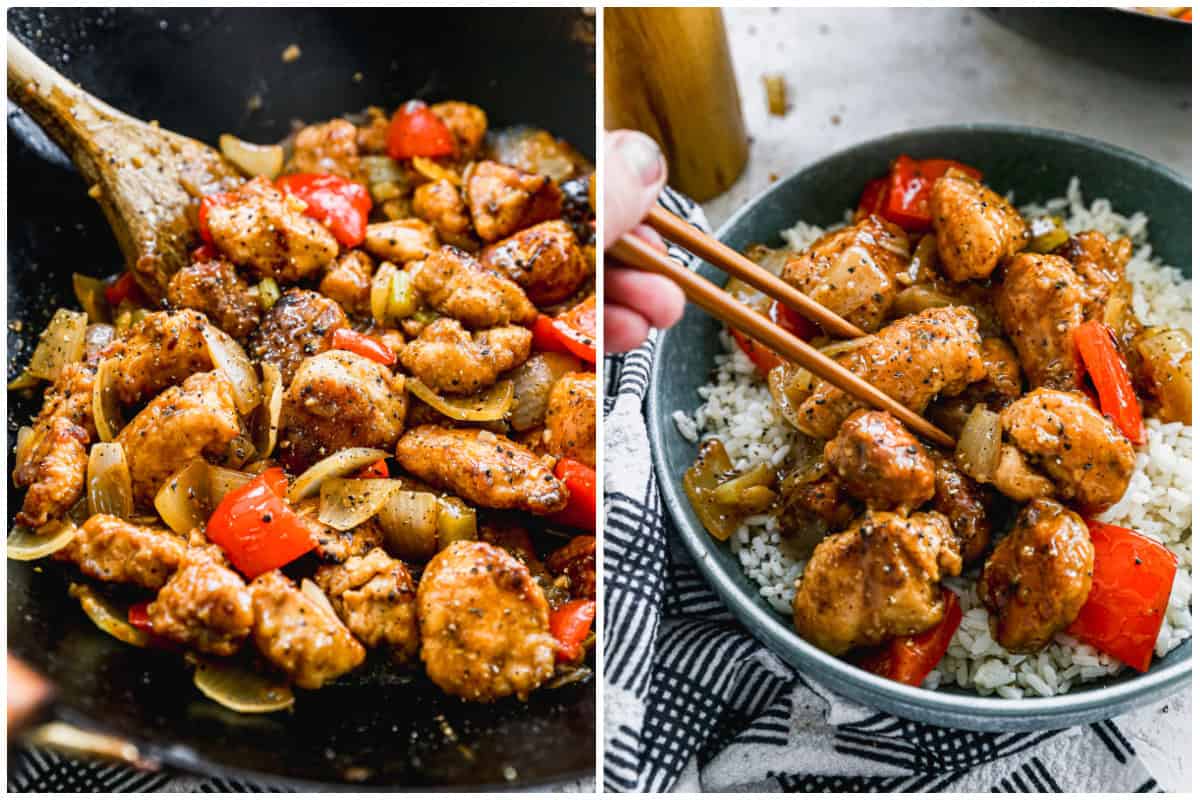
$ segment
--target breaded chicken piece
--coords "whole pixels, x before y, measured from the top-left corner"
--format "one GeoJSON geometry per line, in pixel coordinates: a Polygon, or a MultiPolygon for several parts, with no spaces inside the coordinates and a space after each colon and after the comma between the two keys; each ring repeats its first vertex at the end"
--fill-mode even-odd
{"type": "Polygon", "coordinates": [[[543,515],[560,511],[566,506],[569,496],[566,488],[544,462],[527,449],[502,436],[480,429],[450,429],[426,424],[406,432],[397,444],[395,456],[404,470],[477,506],[500,509],[517,509],[543,515]]]}
{"type": "Polygon", "coordinates": [[[259,177],[247,182],[223,202],[212,204],[207,214],[207,224],[214,246],[235,264],[251,269],[263,277],[272,277],[281,282],[293,283],[318,272],[337,257],[339,244],[332,234],[318,222],[304,215],[303,202],[276,189],[266,178],[259,177]]]}
{"type": "Polygon", "coordinates": [[[365,178],[361,166],[357,141],[358,129],[347,120],[338,118],[319,124],[309,125],[301,129],[294,138],[292,155],[284,170],[285,173],[307,173],[330,174],[356,181],[363,182],[365,178]]]}
{"type": "Polygon", "coordinates": [[[529,325],[537,318],[537,310],[519,286],[508,278],[485,267],[467,253],[449,246],[444,246],[413,268],[414,285],[429,304],[439,312],[456,319],[469,329],[483,329],[512,324],[529,325]]]}
{"type": "Polygon", "coordinates": [[[324,561],[342,563],[352,558],[364,556],[374,548],[382,546],[385,537],[374,517],[347,531],[339,531],[319,521],[319,497],[313,497],[301,501],[293,506],[302,523],[307,527],[317,544],[315,551],[324,561]]]}
{"type": "Polygon", "coordinates": [[[123,446],[132,479],[135,503],[150,508],[156,494],[169,477],[193,459],[203,455],[218,457],[224,454],[226,445],[242,432],[232,385],[222,372],[211,372],[192,375],[179,386],[169,388],[153,400],[119,432],[116,441],[123,446]]]}
{"type": "Polygon", "coordinates": [[[1029,240],[1029,232],[1025,221],[1011,204],[987,187],[967,176],[959,174],[940,177],[934,182],[930,196],[930,206],[939,257],[944,273],[953,281],[988,278],[999,264],[1025,247],[1029,240]]]}
{"type": "Polygon", "coordinates": [[[860,409],[849,416],[841,425],[836,436],[824,446],[825,461],[849,494],[865,502],[870,509],[896,509],[903,513],[918,508],[934,496],[934,464],[916,438],[888,412],[860,409]]]}
{"type": "Polygon", "coordinates": [[[134,325],[111,346],[105,357],[115,360],[111,374],[111,386],[117,400],[126,405],[132,405],[151,397],[168,387],[177,385],[191,375],[210,370],[214,367],[203,335],[208,322],[205,315],[193,309],[169,312],[153,312],[134,325]]]}
{"type": "Polygon", "coordinates": [[[474,250],[478,248],[478,241],[475,237],[467,205],[458,186],[449,180],[444,179],[422,184],[414,191],[412,202],[412,211],[416,216],[432,225],[441,241],[463,249],[474,250]]]}
{"type": "Polygon", "coordinates": [[[494,161],[481,161],[472,164],[465,176],[465,194],[473,225],[478,236],[486,242],[494,242],[532,225],[559,217],[562,204],[562,193],[554,182],[545,175],[534,175],[494,161]]]}
{"type": "Polygon", "coordinates": [[[457,320],[441,317],[425,327],[419,337],[407,343],[399,353],[399,360],[410,372],[431,388],[447,394],[473,394],[494,384],[500,374],[516,367],[528,358],[532,342],[532,334],[528,328],[510,325],[469,333],[457,320]]]}
{"type": "Polygon", "coordinates": [[[933,423],[956,438],[960,434],[970,413],[976,405],[982,404],[993,411],[998,412],[1022,394],[1022,382],[1020,366],[1016,353],[1004,339],[997,337],[984,337],[980,349],[986,372],[985,378],[971,384],[957,396],[937,399],[929,406],[928,415],[933,423]]]}
{"type": "Polygon", "coordinates": [[[1059,256],[1021,253],[1010,260],[1005,267],[1003,281],[994,295],[994,305],[1006,333],[1016,349],[1023,371],[1031,386],[1070,390],[1077,386],[1076,352],[1072,338],[1073,332],[1084,320],[1084,308],[1089,299],[1084,284],[1069,262],[1059,256]]]}
{"type": "Polygon", "coordinates": [[[845,531],[828,537],[818,544],[804,571],[793,601],[794,621],[797,632],[809,642],[831,654],[841,655],[856,647],[878,645],[893,637],[915,635],[931,628],[940,622],[946,610],[940,584],[942,577],[960,574],[961,562],[949,523],[942,515],[932,512],[903,516],[889,512],[868,512],[845,531]]]}
{"type": "Polygon", "coordinates": [[[1067,243],[1057,250],[1056,254],[1066,258],[1082,280],[1088,300],[1084,310],[1085,319],[1096,319],[1102,317],[1107,300],[1116,292],[1124,291],[1128,286],[1125,274],[1125,268],[1132,255],[1132,242],[1125,236],[1112,241],[1100,231],[1088,230],[1071,236],[1067,243]]]}
{"type": "Polygon", "coordinates": [[[488,128],[488,119],[483,109],[473,104],[457,101],[444,101],[430,106],[430,110],[444,123],[451,133],[455,142],[455,159],[462,161],[470,161],[476,158],[484,141],[488,128]]]}
{"type": "Polygon", "coordinates": [[[94,514],[80,527],[74,539],[64,548],[54,554],[54,558],[74,563],[85,576],[108,582],[134,584],[149,589],[157,590],[162,588],[184,559],[186,544],[183,538],[163,527],[139,525],[109,514],[94,514]]]}
{"type": "Polygon", "coordinates": [[[243,578],[229,567],[219,546],[204,543],[203,538],[196,532],[177,569],[147,609],[154,633],[200,652],[221,656],[230,656],[237,652],[250,633],[255,620],[250,592],[243,578]]]}
{"type": "Polygon", "coordinates": [[[391,557],[382,548],[373,548],[365,556],[349,558],[344,564],[321,566],[313,579],[325,592],[339,616],[353,635],[369,648],[387,647],[394,661],[402,663],[410,661],[417,655],[420,643],[417,617],[416,584],[404,563],[391,557]]]}
{"type": "Polygon", "coordinates": [[[525,566],[498,546],[476,541],[456,541],[436,555],[424,569],[417,595],[421,634],[421,656],[430,679],[448,694],[478,702],[488,702],[511,695],[524,699],[554,673],[556,643],[549,630],[549,609],[546,599],[525,566]]]}
{"type": "Polygon", "coordinates": [[[264,316],[261,324],[251,337],[248,344],[248,353],[256,360],[271,363],[279,368],[284,383],[289,385],[301,361],[328,350],[332,332],[349,324],[342,307],[334,300],[309,290],[288,289],[264,316]]]}
{"type": "Polygon", "coordinates": [[[347,314],[366,316],[370,314],[370,301],[371,283],[375,268],[370,256],[359,250],[351,250],[343,254],[325,271],[319,286],[319,293],[336,301],[347,314]]]}
{"type": "Polygon", "coordinates": [[[250,287],[237,273],[229,262],[220,259],[194,263],[182,268],[171,277],[167,287],[167,300],[176,309],[191,309],[204,313],[216,326],[236,339],[243,339],[258,325],[262,311],[257,299],[250,291],[250,287]]]}
{"type": "Polygon", "coordinates": [[[480,260],[485,267],[505,275],[524,289],[530,301],[539,306],[551,305],[571,297],[592,272],[592,266],[581,250],[577,237],[569,225],[560,219],[534,225],[484,249],[480,255],[480,260]]]}
{"type": "Polygon", "coordinates": [[[988,516],[987,497],[983,487],[960,470],[952,459],[933,448],[927,451],[935,466],[934,493],[931,509],[945,516],[949,522],[958,541],[960,553],[964,564],[973,563],[981,557],[991,542],[992,526],[988,516]]]}
{"type": "Polygon", "coordinates": [[[594,373],[573,372],[563,375],[555,384],[550,393],[545,420],[545,445],[547,452],[558,457],[570,458],[593,467],[596,463],[596,377],[594,373]]]}
{"type": "Polygon", "coordinates": [[[400,264],[425,258],[439,248],[437,235],[432,225],[422,219],[414,218],[407,218],[375,223],[368,225],[364,245],[365,249],[377,258],[400,264]]]}

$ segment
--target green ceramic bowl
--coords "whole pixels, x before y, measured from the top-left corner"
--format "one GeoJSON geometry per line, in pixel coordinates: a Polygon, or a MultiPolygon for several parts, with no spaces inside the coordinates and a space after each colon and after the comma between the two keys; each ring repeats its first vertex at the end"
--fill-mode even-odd
{"type": "MultiPolygon", "coordinates": [[[[715,355],[720,351],[718,322],[691,306],[680,323],[663,334],[652,371],[648,411],[652,453],[668,511],[699,568],[732,611],[756,637],[802,673],[859,702],[909,719],[975,730],[1028,730],[1064,727],[1099,720],[1154,701],[1185,686],[1191,678],[1191,642],[1184,643],[1141,675],[1127,670],[1109,680],[1089,683],[1059,697],[1009,700],[952,689],[927,690],[905,686],[864,672],[810,645],[794,633],[790,619],[773,610],[761,597],[728,548],[708,535],[690,507],[682,486],[682,476],[696,456],[696,447],[678,434],[670,415],[677,409],[691,410],[699,403],[697,389],[709,380],[715,355]]],[[[885,173],[895,155],[953,158],[983,170],[987,184],[1001,193],[1012,192],[1018,205],[1062,195],[1071,177],[1078,175],[1085,198],[1108,197],[1117,211],[1126,214],[1140,210],[1150,215],[1150,240],[1157,255],[1191,275],[1191,187],[1181,176],[1136,154],[1100,142],[1054,131],[997,125],[968,125],[933,128],[897,134],[863,143],[809,165],[772,187],[727,222],[716,235],[738,251],[753,243],[781,246],[780,231],[800,220],[822,225],[839,224],[867,181],[885,173]]],[[[723,284],[725,275],[707,263],[695,265],[706,278],[723,284]]]]}

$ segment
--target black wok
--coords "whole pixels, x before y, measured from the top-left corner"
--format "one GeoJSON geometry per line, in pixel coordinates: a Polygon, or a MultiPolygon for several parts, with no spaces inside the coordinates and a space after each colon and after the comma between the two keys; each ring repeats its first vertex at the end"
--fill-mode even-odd
{"type": "MultiPolygon", "coordinates": [[[[549,129],[592,157],[596,145],[593,20],[576,9],[12,9],[8,29],[54,67],[115,107],[212,144],[223,131],[254,141],[281,140],[293,119],[318,120],[377,104],[391,107],[410,97],[467,99],[486,109],[495,128],[521,122],[549,129]],[[280,53],[291,43],[300,46],[300,60],[284,64],[280,53]],[[257,111],[247,105],[254,94],[263,100],[257,111]]],[[[352,780],[373,787],[473,788],[537,785],[594,774],[595,682],[535,693],[528,703],[466,704],[440,694],[424,677],[402,677],[384,668],[299,697],[293,713],[243,718],[203,700],[176,655],[129,648],[97,630],[68,595],[62,570],[8,562],[8,648],[48,677],[58,688],[57,717],[85,728],[105,730],[132,741],[152,761],[205,773],[258,777],[272,784],[326,789],[352,780]]],[[[103,276],[122,269],[121,256],[98,207],[67,163],[48,156],[20,113],[9,104],[8,375],[14,378],[55,307],[72,303],[71,272],[103,276]]],[[[10,392],[8,412],[10,465],[16,430],[41,403],[10,392]]],[[[9,508],[16,508],[22,498],[9,484],[9,508]]]]}

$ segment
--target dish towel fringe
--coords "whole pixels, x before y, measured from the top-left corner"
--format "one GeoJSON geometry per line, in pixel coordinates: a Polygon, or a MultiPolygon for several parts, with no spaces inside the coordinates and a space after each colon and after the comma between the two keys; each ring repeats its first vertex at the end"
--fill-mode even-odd
{"type": "MultiPolygon", "coordinates": [[[[741,791],[1152,792],[1159,787],[1116,723],[1108,721],[1068,730],[1018,733],[980,733],[915,723],[870,710],[796,674],[736,621],[696,569],[665,516],[652,466],[643,406],[655,344],[653,338],[631,353],[606,358],[605,414],[604,657],[604,784],[606,791],[741,791]]],[[[710,230],[701,208],[684,197],[667,189],[659,204],[704,230],[710,230]]],[[[686,254],[673,246],[669,255],[686,264],[686,254]]]]}

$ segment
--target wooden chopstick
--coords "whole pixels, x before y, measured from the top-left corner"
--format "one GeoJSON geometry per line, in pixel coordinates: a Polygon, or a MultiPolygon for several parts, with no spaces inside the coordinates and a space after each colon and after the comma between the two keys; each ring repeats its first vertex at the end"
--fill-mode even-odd
{"type": "Polygon", "coordinates": [[[740,253],[660,207],[654,206],[644,221],[662,236],[757,289],[768,296],[781,302],[822,327],[827,334],[843,338],[858,338],[867,334],[863,331],[740,253]]]}
{"type": "Polygon", "coordinates": [[[867,405],[891,413],[917,434],[940,446],[951,448],[956,444],[954,439],[925,419],[840,364],[782,328],[772,324],[768,318],[734,298],[721,288],[656,250],[643,240],[627,234],[623,236],[608,249],[613,257],[632,267],[662,275],[680,286],[689,300],[707,312],[825,380],[867,405]]]}

